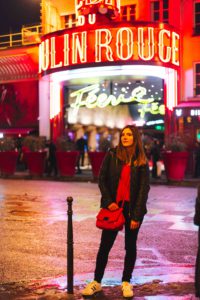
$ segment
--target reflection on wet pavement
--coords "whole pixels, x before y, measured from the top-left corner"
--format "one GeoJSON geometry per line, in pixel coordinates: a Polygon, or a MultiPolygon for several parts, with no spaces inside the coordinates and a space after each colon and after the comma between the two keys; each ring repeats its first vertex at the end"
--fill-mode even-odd
{"type": "MultiPolygon", "coordinates": [[[[2,214],[8,219],[13,219],[13,216],[19,217],[26,217],[30,220],[36,217],[37,219],[41,218],[44,219],[49,219],[53,218],[59,220],[65,220],[65,222],[67,218],[67,214],[61,210],[59,206],[53,205],[53,211],[51,208],[51,204],[48,204],[48,208],[43,206],[39,207],[38,205],[40,202],[39,198],[35,197],[29,196],[26,194],[24,195],[9,195],[1,196],[0,204],[1,202],[0,211],[0,215],[2,214]],[[32,203],[37,203],[37,206],[38,210],[33,210],[33,207],[32,203]]],[[[17,218],[16,220],[22,219],[21,218],[17,218]]]]}
{"type": "MultiPolygon", "coordinates": [[[[73,196],[74,258],[74,279],[76,299],[81,299],[80,290],[86,282],[92,279],[101,232],[95,226],[95,217],[99,209],[99,201],[100,197],[97,184],[89,183],[28,181],[24,183],[16,180],[0,180],[0,224],[1,228],[0,235],[0,280],[3,284],[0,288],[0,296],[7,283],[12,290],[11,283],[16,282],[24,292],[28,287],[28,293],[38,296],[51,295],[66,296],[66,276],[67,268],[66,264],[67,242],[67,205],[66,200],[67,196],[73,196]],[[27,283],[23,286],[18,283],[22,281],[27,283]]],[[[196,188],[191,188],[160,186],[152,186],[148,203],[148,213],[141,228],[138,243],[138,257],[132,280],[135,287],[136,299],[191,299],[194,289],[193,285],[194,279],[194,269],[197,245],[197,228],[193,224],[194,203],[196,195],[196,188]]],[[[121,231],[111,252],[103,283],[104,289],[104,299],[122,299],[119,287],[121,283],[121,275],[123,266],[124,250],[124,232],[121,231]]],[[[13,291],[17,290],[17,284],[13,284],[13,291]]]]}

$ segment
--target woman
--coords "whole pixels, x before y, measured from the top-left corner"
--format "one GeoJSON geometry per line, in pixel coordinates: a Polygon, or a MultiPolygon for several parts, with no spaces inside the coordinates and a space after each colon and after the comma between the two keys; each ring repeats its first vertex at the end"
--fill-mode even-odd
{"type": "Polygon", "coordinates": [[[200,299],[200,185],[199,183],[197,190],[197,195],[195,204],[195,208],[194,223],[196,225],[199,227],[198,230],[198,249],[196,258],[195,271],[195,291],[196,297],[199,297],[200,299]]]}
{"type": "MultiPolygon", "coordinates": [[[[119,145],[114,149],[109,150],[102,164],[99,177],[99,186],[101,193],[101,207],[107,208],[113,211],[119,208],[123,200],[123,211],[125,219],[125,251],[124,268],[122,278],[122,293],[124,297],[131,297],[134,295],[132,286],[130,282],[136,259],[136,244],[138,233],[144,217],[147,211],[146,205],[149,189],[149,169],[146,157],[144,152],[141,138],[138,129],[134,126],[127,125],[121,132],[119,145]]],[[[94,277],[94,281],[88,284],[82,292],[82,296],[91,296],[100,291],[101,291],[101,281],[103,277],[109,254],[118,233],[117,231],[103,230],[102,233],[100,247],[97,255],[96,266],[94,277]]]]}

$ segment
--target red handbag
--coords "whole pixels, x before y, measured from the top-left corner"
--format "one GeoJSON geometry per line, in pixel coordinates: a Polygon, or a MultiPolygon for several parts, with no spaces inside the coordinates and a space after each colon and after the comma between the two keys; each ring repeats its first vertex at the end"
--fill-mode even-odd
{"type": "MultiPolygon", "coordinates": [[[[125,223],[125,219],[123,213],[123,208],[125,200],[123,200],[122,203],[121,207],[120,207],[116,210],[112,211],[106,208],[101,208],[96,218],[96,227],[102,229],[118,231],[118,230],[122,230],[125,223]]],[[[128,188],[128,182],[127,180],[126,185],[128,188]]]]}
{"type": "Polygon", "coordinates": [[[96,227],[101,228],[99,229],[116,230],[122,230],[125,222],[125,219],[123,213],[123,208],[118,208],[117,210],[113,211],[110,210],[105,208],[101,208],[101,209],[97,215],[96,220],[96,227]]]}

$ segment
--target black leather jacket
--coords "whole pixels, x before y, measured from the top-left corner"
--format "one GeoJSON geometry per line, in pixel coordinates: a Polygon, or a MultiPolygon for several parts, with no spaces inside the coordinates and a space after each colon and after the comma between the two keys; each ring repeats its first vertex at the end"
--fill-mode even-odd
{"type": "MultiPolygon", "coordinates": [[[[134,166],[132,161],[131,166],[131,174],[130,193],[130,197],[129,212],[131,219],[137,221],[141,221],[147,212],[146,204],[150,187],[149,182],[149,168],[148,164],[140,166],[134,166]]],[[[121,172],[123,164],[123,162],[117,158],[116,153],[116,149],[110,149],[106,155],[104,159],[100,170],[99,179],[99,186],[101,193],[101,207],[107,208],[111,203],[116,201],[116,196],[121,172]]]]}

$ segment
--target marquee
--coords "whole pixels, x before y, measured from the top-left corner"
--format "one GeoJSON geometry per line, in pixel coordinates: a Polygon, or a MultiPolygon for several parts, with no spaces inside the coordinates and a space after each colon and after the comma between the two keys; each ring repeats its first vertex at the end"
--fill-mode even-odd
{"type": "Polygon", "coordinates": [[[102,26],[81,26],[52,33],[44,36],[39,48],[39,73],[44,74],[71,68],[96,64],[107,65],[117,63],[144,63],[155,64],[175,68],[179,67],[180,51],[180,37],[178,33],[167,26],[162,24],[143,25],[135,23],[133,25],[129,23],[116,22],[114,27],[112,22],[110,26],[106,25],[102,26]]]}

